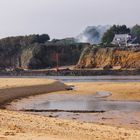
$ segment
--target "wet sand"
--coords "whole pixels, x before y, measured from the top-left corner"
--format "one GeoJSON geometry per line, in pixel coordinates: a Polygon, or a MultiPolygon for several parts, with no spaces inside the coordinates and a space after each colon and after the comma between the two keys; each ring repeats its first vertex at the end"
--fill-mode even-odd
{"type": "MultiPolygon", "coordinates": [[[[95,139],[100,140],[106,139],[104,140],[140,140],[140,132],[139,128],[133,128],[125,126],[113,126],[113,123],[110,121],[110,124],[104,123],[106,119],[102,117],[102,124],[96,124],[83,122],[72,120],[67,120],[33,115],[27,113],[19,112],[12,111],[0,110],[0,140],[8,139],[8,140],[12,139],[16,140],[25,140],[29,139],[34,140],[38,139],[44,140],[48,139],[60,140],[58,139],[64,140],[68,139],[75,140],[91,140],[95,139]]],[[[79,94],[77,93],[84,94],[94,94],[98,91],[108,91],[112,92],[112,96],[108,97],[108,99],[115,100],[140,100],[140,83],[68,83],[71,85],[75,85],[75,91],[61,91],[56,93],[79,94]]],[[[28,80],[23,80],[19,85],[19,80],[13,79],[8,80],[2,79],[4,80],[0,80],[0,86],[1,90],[0,91],[5,90],[6,96],[5,98],[12,95],[15,99],[14,92],[10,95],[9,89],[16,88],[18,89],[16,95],[21,93],[27,96],[34,94],[32,93],[39,94],[40,89],[38,86],[38,93],[36,91],[35,86],[41,85],[49,85],[52,89],[62,90],[62,86],[54,81],[40,81],[34,79],[30,79],[28,84],[28,80]],[[28,86],[32,89],[27,91],[34,91],[29,94],[28,95],[23,92],[28,86]],[[57,89],[56,87],[61,87],[61,89],[57,89]],[[53,86],[50,84],[54,84],[53,86]],[[13,82],[18,82],[16,83],[13,82]]],[[[4,95],[1,91],[1,95],[3,102],[4,95]]],[[[46,90],[49,88],[45,86],[46,90]]],[[[135,115],[140,115],[136,113],[135,115]]],[[[105,116],[108,117],[110,116],[105,116]]]]}
{"type": "Polygon", "coordinates": [[[23,111],[27,113],[37,114],[43,116],[47,116],[47,117],[64,119],[71,120],[76,120],[80,122],[84,122],[100,124],[108,125],[127,128],[138,129],[140,130],[140,102],[136,101],[110,101],[105,99],[112,95],[108,92],[99,92],[95,94],[59,94],[55,93],[39,95],[34,97],[25,98],[20,100],[14,101],[9,105],[7,107],[8,109],[13,110],[23,111]]]}
{"type": "Polygon", "coordinates": [[[84,83],[74,82],[72,83],[67,83],[67,85],[73,85],[75,86],[75,90],[74,91],[58,92],[59,93],[63,93],[68,94],[66,93],[71,94],[69,93],[76,94],[94,94],[99,91],[105,91],[110,92],[113,94],[106,99],[111,100],[125,100],[129,101],[127,100],[136,101],[140,101],[140,82],[120,82],[116,83],[110,82],[90,82],[84,83]]]}
{"type": "Polygon", "coordinates": [[[45,79],[38,79],[32,78],[34,79],[26,78],[0,78],[0,103],[1,105],[5,103],[19,98],[26,97],[33,95],[42,94],[52,92],[65,90],[67,86],[64,84],[60,82],[55,80],[45,79]]]}

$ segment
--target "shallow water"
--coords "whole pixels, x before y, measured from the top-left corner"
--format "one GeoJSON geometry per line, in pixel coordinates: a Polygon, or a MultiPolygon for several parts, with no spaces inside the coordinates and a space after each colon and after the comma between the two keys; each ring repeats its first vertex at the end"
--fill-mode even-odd
{"type": "MultiPolygon", "coordinates": [[[[78,121],[94,123],[111,125],[120,127],[121,126],[125,127],[124,126],[136,129],[140,129],[140,102],[122,101],[110,101],[106,100],[106,97],[110,96],[111,94],[112,93],[108,92],[103,91],[103,92],[100,91],[95,94],[84,95],[80,94],[47,94],[39,95],[19,100],[16,100],[18,101],[10,103],[13,105],[8,106],[9,109],[16,110],[29,111],[29,113],[51,117],[65,119],[78,120],[78,121]]],[[[32,78],[47,78],[60,80],[64,82],[123,82],[136,82],[140,82],[140,76],[86,76],[78,77],[66,76],[62,76],[58,77],[54,76],[49,77],[45,76],[41,77],[36,76],[38,77],[29,77],[32,78]]]]}
{"type": "MultiPolygon", "coordinates": [[[[16,78],[41,78],[52,79],[59,80],[63,82],[140,82],[140,75],[134,76],[113,76],[109,75],[111,76],[107,75],[109,76],[12,76],[10,77],[16,78]]],[[[9,76],[2,76],[8,78],[9,78],[9,76]]]]}
{"type": "MultiPolygon", "coordinates": [[[[78,121],[94,123],[111,125],[116,126],[122,126],[126,125],[128,129],[128,127],[136,129],[140,129],[140,102],[122,101],[110,101],[106,100],[106,97],[110,96],[112,94],[109,92],[102,92],[100,91],[95,94],[84,95],[80,94],[47,94],[39,95],[12,102],[12,107],[11,104],[8,108],[14,110],[12,109],[16,110],[29,111],[29,113],[51,117],[65,119],[80,120],[78,121]]],[[[48,78],[60,80],[64,82],[140,82],[140,76],[95,76],[87,77],[89,76],[83,77],[85,76],[79,77],[62,77],[64,76],[58,77],[48,77],[44,76],[46,77],[30,77],[33,78],[48,78]]]]}
{"type": "Polygon", "coordinates": [[[140,102],[130,101],[109,101],[104,99],[112,94],[108,92],[99,92],[95,94],[84,95],[68,94],[48,94],[37,96],[30,98],[21,100],[22,102],[18,101],[20,102],[15,103],[14,108],[18,109],[16,110],[21,110],[37,112],[53,112],[57,111],[62,112],[98,112],[115,111],[113,110],[120,111],[140,111],[140,102]]]}
{"type": "Polygon", "coordinates": [[[93,100],[85,101],[75,101],[69,100],[71,101],[61,101],[49,102],[45,102],[41,104],[35,105],[30,109],[38,110],[42,110],[51,111],[56,110],[61,111],[80,112],[80,111],[85,112],[89,112],[89,111],[93,112],[112,111],[116,110],[123,111],[140,111],[140,102],[132,102],[110,101],[98,101],[93,100]]]}
{"type": "MultiPolygon", "coordinates": [[[[46,94],[32,97],[28,99],[23,99],[14,104],[14,108],[17,110],[30,110],[39,112],[56,111],[76,112],[91,112],[110,111],[114,110],[121,111],[140,111],[140,102],[120,101],[107,101],[104,99],[112,94],[108,92],[101,92],[101,91],[94,94],[88,95],[84,95],[78,94],[80,95],[70,94],[46,94]]],[[[60,80],[66,82],[106,82],[104,81],[111,82],[140,82],[140,76],[39,76],[35,78],[44,78],[55,79],[60,80]]]]}
{"type": "Polygon", "coordinates": [[[122,111],[140,111],[140,102],[133,102],[109,101],[97,101],[92,100],[88,101],[60,101],[48,102],[48,101],[41,104],[35,104],[32,106],[24,108],[25,111],[29,111],[40,112],[53,112],[57,111],[62,112],[94,112],[98,112],[115,111],[113,110],[122,111]]]}
{"type": "Polygon", "coordinates": [[[140,82],[140,77],[139,75],[135,76],[113,76],[109,75],[111,76],[46,76],[46,78],[54,79],[59,80],[65,82],[140,82]]]}

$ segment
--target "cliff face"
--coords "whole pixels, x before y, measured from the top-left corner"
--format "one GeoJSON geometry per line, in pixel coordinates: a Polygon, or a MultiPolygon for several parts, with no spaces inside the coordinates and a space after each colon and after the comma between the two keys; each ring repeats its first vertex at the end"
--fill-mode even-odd
{"type": "Polygon", "coordinates": [[[19,63],[18,58],[18,54],[17,54],[10,56],[0,55],[0,66],[1,68],[10,67],[15,67],[19,65],[18,61],[19,63]]]}
{"type": "Polygon", "coordinates": [[[47,42],[49,40],[49,36],[46,34],[42,34],[44,35],[33,35],[25,36],[9,37],[1,39],[0,40],[0,68],[6,68],[13,67],[11,68],[19,67],[23,65],[23,66],[27,64],[32,56],[31,53],[30,48],[33,48],[34,46],[34,44],[41,44],[47,42]]]}
{"type": "Polygon", "coordinates": [[[59,66],[76,65],[77,63],[77,67],[84,68],[109,68],[117,66],[121,68],[133,68],[140,69],[140,47],[136,48],[104,48],[96,47],[96,48],[88,44],[84,43],[77,43],[73,41],[75,40],[69,39],[58,40],[48,41],[47,35],[33,35],[29,36],[13,37],[0,40],[0,69],[7,68],[16,68],[18,67],[30,69],[36,69],[47,68],[56,67],[57,63],[57,56],[58,58],[58,62],[59,66]]]}
{"type": "Polygon", "coordinates": [[[85,44],[67,41],[68,40],[58,40],[47,42],[49,41],[41,43],[36,41],[36,40],[36,36],[29,36],[27,37],[20,37],[8,38],[0,40],[0,69],[3,68],[18,68],[16,67],[31,69],[38,69],[52,67],[56,67],[57,63],[57,54],[58,56],[59,66],[70,65],[76,65],[78,61],[82,51],[85,46],[85,44]],[[35,41],[33,41],[31,40],[35,40],[35,41]]]}
{"type": "Polygon", "coordinates": [[[84,44],[63,44],[59,42],[55,43],[49,42],[50,43],[40,45],[35,47],[32,52],[32,54],[28,56],[32,56],[31,58],[27,57],[29,58],[28,63],[28,68],[35,69],[39,68],[56,67],[57,63],[57,58],[58,60],[58,64],[59,66],[72,65],[76,65],[80,57],[81,53],[85,46],[84,44]]]}
{"type": "Polygon", "coordinates": [[[125,68],[131,68],[140,69],[140,51],[137,47],[137,49],[126,48],[120,49],[122,48],[100,48],[89,47],[85,48],[81,55],[80,59],[77,65],[77,67],[82,68],[112,68],[118,66],[116,67],[125,68]]]}

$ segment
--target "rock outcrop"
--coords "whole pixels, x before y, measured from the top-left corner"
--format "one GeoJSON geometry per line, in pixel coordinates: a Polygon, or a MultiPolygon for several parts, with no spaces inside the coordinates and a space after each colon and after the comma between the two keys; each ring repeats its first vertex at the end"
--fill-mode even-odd
{"type": "MultiPolygon", "coordinates": [[[[56,67],[58,62],[59,67],[60,66],[65,66],[72,65],[76,65],[85,46],[86,45],[78,43],[70,44],[64,44],[58,41],[59,42],[49,42],[45,44],[41,44],[35,47],[34,48],[32,52],[29,56],[32,56],[27,58],[29,59],[27,61],[26,59],[26,64],[24,63],[28,68],[32,69],[49,68],[56,67]]],[[[24,58],[25,61],[25,56],[24,58]]],[[[24,55],[26,56],[28,55],[24,55]]],[[[29,55],[29,52],[28,53],[29,55]]]]}
{"type": "Polygon", "coordinates": [[[35,44],[43,44],[47,42],[50,39],[48,35],[46,34],[39,35],[37,34],[38,35],[21,36],[13,37],[9,37],[1,39],[0,40],[0,68],[14,68],[23,66],[28,63],[30,58],[32,57],[31,52],[35,46],[35,44]]]}
{"type": "Polygon", "coordinates": [[[58,62],[59,67],[60,66],[77,65],[78,68],[103,68],[106,70],[113,68],[118,69],[124,68],[129,69],[140,69],[140,47],[134,48],[126,47],[128,48],[111,47],[113,48],[107,47],[109,48],[93,47],[92,45],[85,43],[77,43],[72,39],[68,39],[58,40],[48,41],[48,36],[46,35],[31,35],[29,36],[24,36],[14,37],[3,39],[0,40],[0,70],[4,70],[8,68],[8,71],[11,70],[18,68],[21,69],[40,69],[56,67],[58,62]]]}
{"type": "Polygon", "coordinates": [[[136,48],[101,48],[93,47],[89,46],[91,47],[86,47],[82,53],[79,61],[77,65],[78,68],[105,68],[109,69],[115,67],[130,69],[132,68],[136,69],[140,69],[140,47],[136,48]]]}
{"type": "Polygon", "coordinates": [[[57,40],[49,41],[44,39],[44,35],[39,35],[41,36],[36,35],[32,35],[30,36],[26,36],[6,38],[0,40],[0,69],[7,68],[13,69],[17,68],[30,69],[36,69],[47,68],[56,67],[57,62],[59,66],[72,65],[76,65],[83,50],[86,44],[82,43],[77,43],[69,39],[57,40]],[[58,58],[58,63],[57,61],[58,58]]]}

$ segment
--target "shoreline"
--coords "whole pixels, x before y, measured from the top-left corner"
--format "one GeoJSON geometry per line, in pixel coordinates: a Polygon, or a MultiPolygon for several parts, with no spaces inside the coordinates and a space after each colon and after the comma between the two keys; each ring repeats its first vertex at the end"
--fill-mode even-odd
{"type": "Polygon", "coordinates": [[[27,78],[0,78],[0,106],[2,106],[7,103],[12,101],[12,100],[26,97],[30,96],[43,94],[45,93],[49,93],[53,92],[66,90],[67,86],[61,82],[57,81],[58,80],[46,79],[41,79],[31,78],[33,79],[27,78]],[[5,86],[1,83],[6,83],[5,86]]]}
{"type": "MultiPolygon", "coordinates": [[[[71,140],[94,140],[92,139],[101,140],[103,139],[108,140],[117,139],[122,140],[120,139],[127,140],[140,140],[140,130],[136,130],[131,128],[127,128],[118,126],[113,126],[104,124],[86,123],[73,120],[69,120],[54,118],[40,116],[27,113],[14,111],[4,110],[0,109],[0,127],[0,140],[25,140],[29,139],[34,140],[38,139],[41,140],[71,140]]],[[[81,94],[93,93],[97,90],[107,90],[111,89],[114,91],[119,90],[119,95],[113,91],[114,96],[112,98],[124,98],[127,96],[120,96],[121,94],[120,93],[126,89],[126,86],[130,88],[127,91],[134,89],[133,93],[138,92],[135,97],[131,91],[129,94],[125,92],[123,93],[131,97],[127,99],[139,99],[140,97],[138,93],[140,83],[124,83],[126,84],[118,83],[103,83],[74,83],[75,87],[76,85],[76,90],[72,91],[64,91],[67,86],[64,84],[55,80],[39,79],[25,79],[21,80],[14,78],[1,78],[0,83],[0,93],[1,103],[5,101],[6,97],[7,102],[10,99],[15,99],[14,95],[16,90],[16,95],[19,94],[18,97],[25,97],[29,95],[39,95],[40,93],[44,93],[53,91],[57,90],[57,93],[67,93],[72,94],[70,93],[78,94],[78,92],[81,94]],[[4,99],[3,95],[6,95],[4,99]]],[[[71,85],[72,83],[68,83],[67,85],[71,85]]]]}
{"type": "Polygon", "coordinates": [[[2,71],[0,72],[0,76],[47,76],[45,75],[50,76],[98,76],[96,75],[101,76],[109,75],[120,76],[125,76],[123,75],[127,76],[132,75],[132,76],[136,75],[140,75],[140,70],[138,69],[120,69],[116,70],[111,69],[107,70],[97,69],[74,69],[72,70],[68,68],[69,69],[61,69],[57,71],[55,69],[53,70],[49,69],[45,70],[47,69],[37,70],[29,70],[31,69],[25,70],[24,69],[17,71],[2,71]]]}

